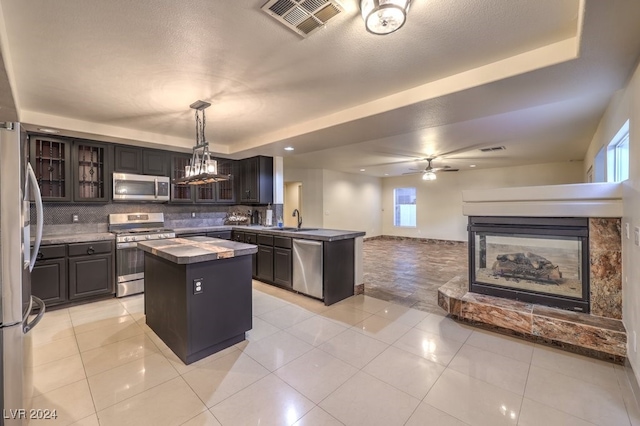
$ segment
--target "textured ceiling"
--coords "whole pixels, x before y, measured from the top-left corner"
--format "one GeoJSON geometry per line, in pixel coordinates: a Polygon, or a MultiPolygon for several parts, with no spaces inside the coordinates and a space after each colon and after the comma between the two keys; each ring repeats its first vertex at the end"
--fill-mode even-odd
{"type": "MultiPolygon", "coordinates": [[[[187,147],[193,142],[194,124],[188,105],[199,98],[214,104],[207,112],[207,135],[219,152],[235,157],[258,153],[284,155],[288,166],[332,168],[347,171],[406,159],[408,155],[436,154],[484,144],[508,145],[508,157],[484,162],[480,166],[581,159],[597,122],[612,93],[623,85],[640,49],[640,2],[586,0],[583,12],[579,0],[455,0],[414,0],[406,26],[385,38],[366,33],[356,0],[342,0],[345,12],[306,40],[281,26],[259,9],[265,0],[236,0],[232,1],[96,0],[0,0],[5,30],[0,36],[21,120],[34,126],[60,127],[64,133],[187,147]],[[282,148],[289,143],[296,147],[295,155],[284,154],[282,148]]],[[[402,173],[404,165],[373,168],[371,174],[402,173]]]]}

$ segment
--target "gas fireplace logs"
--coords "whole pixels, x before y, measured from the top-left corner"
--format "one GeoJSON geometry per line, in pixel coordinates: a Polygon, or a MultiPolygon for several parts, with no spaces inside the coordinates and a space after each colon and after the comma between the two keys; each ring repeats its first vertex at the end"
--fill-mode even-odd
{"type": "Polygon", "coordinates": [[[542,283],[549,284],[559,284],[563,282],[562,278],[562,274],[557,266],[547,259],[543,257],[530,252],[519,253],[503,254],[497,256],[492,268],[493,275],[508,278],[532,280],[542,283]]]}

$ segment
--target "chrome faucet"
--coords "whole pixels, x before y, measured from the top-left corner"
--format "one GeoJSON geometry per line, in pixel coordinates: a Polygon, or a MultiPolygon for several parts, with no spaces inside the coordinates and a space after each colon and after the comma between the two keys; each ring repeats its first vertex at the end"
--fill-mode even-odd
{"type": "Polygon", "coordinates": [[[302,224],[302,221],[300,213],[298,209],[294,209],[292,216],[295,217],[296,217],[297,214],[298,222],[297,228],[300,229],[302,224]]]}

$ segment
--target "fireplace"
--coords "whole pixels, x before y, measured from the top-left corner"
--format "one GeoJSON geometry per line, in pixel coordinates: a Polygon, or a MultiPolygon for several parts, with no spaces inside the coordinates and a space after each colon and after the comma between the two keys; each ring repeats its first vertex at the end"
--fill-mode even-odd
{"type": "Polygon", "coordinates": [[[479,293],[586,313],[589,313],[589,218],[486,217],[472,216],[469,219],[469,291],[479,293]]]}

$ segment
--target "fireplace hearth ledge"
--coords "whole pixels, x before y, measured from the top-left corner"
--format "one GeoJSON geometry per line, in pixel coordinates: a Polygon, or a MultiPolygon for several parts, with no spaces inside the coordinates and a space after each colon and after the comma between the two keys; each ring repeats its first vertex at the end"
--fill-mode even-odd
{"type": "Polygon", "coordinates": [[[627,338],[625,329],[621,320],[596,316],[507,299],[468,292],[468,278],[457,276],[438,289],[438,305],[455,319],[482,328],[522,338],[529,341],[548,345],[576,353],[621,364],[625,363],[627,338]]]}

